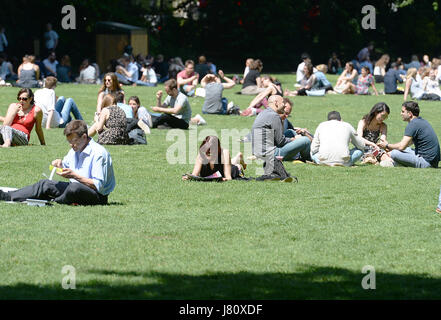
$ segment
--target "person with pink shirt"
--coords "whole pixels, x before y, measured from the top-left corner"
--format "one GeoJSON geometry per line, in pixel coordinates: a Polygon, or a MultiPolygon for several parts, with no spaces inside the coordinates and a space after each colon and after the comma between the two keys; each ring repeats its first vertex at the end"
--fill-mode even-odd
{"type": "Polygon", "coordinates": [[[198,84],[199,76],[198,74],[194,72],[194,62],[191,60],[187,60],[185,63],[185,69],[178,73],[177,76],[177,82],[178,90],[186,95],[191,97],[194,96],[196,87],[198,84]]]}

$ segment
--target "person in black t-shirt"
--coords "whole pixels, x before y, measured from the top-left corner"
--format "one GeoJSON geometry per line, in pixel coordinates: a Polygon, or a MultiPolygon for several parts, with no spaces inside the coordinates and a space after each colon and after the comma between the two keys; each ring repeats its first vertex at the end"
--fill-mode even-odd
{"type": "Polygon", "coordinates": [[[205,56],[201,56],[198,58],[198,62],[199,62],[195,67],[195,72],[199,74],[199,79],[200,79],[204,78],[207,74],[211,73],[209,65],[207,64],[205,56]]]}
{"type": "Polygon", "coordinates": [[[408,167],[423,168],[437,168],[440,160],[440,148],[438,139],[436,134],[429,122],[419,117],[419,108],[418,103],[411,101],[403,102],[401,113],[403,121],[409,122],[405,130],[404,135],[401,141],[394,144],[390,144],[386,141],[380,141],[377,145],[387,150],[391,150],[390,156],[394,162],[394,165],[400,165],[408,167]],[[415,150],[407,147],[413,143],[415,146],[415,150]]]}
{"type": "Polygon", "coordinates": [[[256,95],[265,90],[264,86],[263,88],[263,83],[260,76],[260,72],[262,71],[263,67],[261,60],[257,59],[252,62],[250,66],[250,69],[244,80],[243,85],[241,92],[241,94],[248,95],[256,95]]]}
{"type": "Polygon", "coordinates": [[[158,80],[159,83],[163,83],[169,79],[168,70],[169,72],[169,65],[165,60],[164,62],[164,57],[162,54],[158,54],[153,64],[153,67],[156,73],[159,75],[158,80]]]}

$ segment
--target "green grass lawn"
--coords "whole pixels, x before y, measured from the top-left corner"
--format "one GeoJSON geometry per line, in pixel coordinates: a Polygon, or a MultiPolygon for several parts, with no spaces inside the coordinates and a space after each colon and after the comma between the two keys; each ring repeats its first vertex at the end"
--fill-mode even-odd
{"type": "MultiPolygon", "coordinates": [[[[287,170],[298,177],[300,183],[256,182],[199,183],[181,181],[181,174],[192,171],[192,164],[167,164],[166,151],[175,142],[166,140],[167,130],[154,130],[148,137],[148,146],[107,146],[113,159],[117,185],[110,197],[108,206],[80,207],[57,205],[39,208],[18,204],[0,203],[0,299],[28,298],[35,299],[278,299],[414,299],[441,298],[441,217],[434,213],[440,188],[439,170],[430,169],[390,168],[361,164],[354,168],[330,167],[286,163],[287,170]],[[376,271],[376,290],[362,290],[361,283],[364,276],[361,271],[365,265],[373,265],[376,271]],[[76,270],[76,290],[62,290],[63,265],[73,265],[76,270]]],[[[406,124],[400,118],[402,96],[354,96],[328,95],[324,97],[295,97],[291,122],[314,131],[330,110],[338,110],[344,119],[355,127],[358,121],[376,102],[385,101],[391,109],[388,125],[388,140],[393,143],[401,139],[406,124]]],[[[34,131],[31,138],[32,146],[0,149],[0,186],[22,187],[42,179],[53,159],[63,157],[69,148],[60,128],[45,131],[47,146],[41,147],[34,131]]],[[[59,85],[56,90],[58,96],[73,97],[90,125],[95,110],[98,85],[59,85]]],[[[199,142],[205,136],[201,129],[213,129],[219,136],[222,129],[250,129],[255,118],[203,115],[209,125],[186,131],[185,135],[199,136],[199,142]]],[[[441,138],[441,104],[437,102],[420,102],[421,116],[430,122],[441,138]]],[[[140,87],[125,87],[126,97],[138,94],[144,106],[154,105],[156,88],[140,87]]],[[[9,104],[14,101],[18,90],[14,88],[0,88],[0,114],[4,115],[9,104]]],[[[240,86],[224,92],[224,96],[244,109],[253,97],[236,95],[240,86]]],[[[278,75],[285,88],[293,89],[294,74],[278,75]]],[[[190,98],[193,114],[201,113],[202,98],[190,98]]],[[[255,176],[259,165],[253,161],[247,170],[247,176],[255,176]]],[[[187,153],[196,153],[196,143],[193,149],[186,147],[187,153]]],[[[337,77],[330,77],[334,85],[337,77]]]]}

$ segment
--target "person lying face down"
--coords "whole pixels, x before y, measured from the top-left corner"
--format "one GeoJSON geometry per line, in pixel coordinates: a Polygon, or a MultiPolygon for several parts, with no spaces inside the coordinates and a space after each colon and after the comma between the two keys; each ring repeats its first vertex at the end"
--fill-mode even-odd
{"type": "MultiPolygon", "coordinates": [[[[240,152],[233,158],[231,160],[229,150],[221,148],[221,144],[217,136],[207,136],[203,141],[200,146],[197,158],[196,159],[192,174],[194,176],[206,177],[218,172],[222,175],[222,180],[225,181],[239,178],[243,173],[246,168],[242,153],[240,152]]],[[[186,180],[189,179],[188,175],[184,175],[181,179],[186,180]]]]}

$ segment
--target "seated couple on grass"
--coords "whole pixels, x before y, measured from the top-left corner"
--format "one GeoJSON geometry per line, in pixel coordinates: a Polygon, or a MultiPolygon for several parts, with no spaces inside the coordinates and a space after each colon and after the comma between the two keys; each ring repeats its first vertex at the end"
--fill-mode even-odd
{"type": "Polygon", "coordinates": [[[293,91],[285,90],[285,96],[298,96],[296,95],[304,96],[322,96],[328,93],[335,94],[334,90],[331,84],[326,77],[325,74],[327,71],[327,66],[323,64],[319,65],[315,68],[313,66],[309,61],[304,64],[304,78],[302,81],[304,84],[300,86],[298,90],[293,91]]]}
{"type": "Polygon", "coordinates": [[[89,130],[89,136],[93,137],[97,132],[99,136],[98,143],[103,144],[148,144],[145,135],[150,133],[150,128],[152,125],[151,116],[144,107],[140,107],[140,102],[137,96],[130,97],[127,104],[123,103],[125,94],[121,91],[115,93],[104,95],[100,109],[101,111],[95,122],[89,130]]]}
{"type": "Polygon", "coordinates": [[[285,114],[287,105],[292,105],[288,99],[285,99],[278,95],[269,96],[268,103],[268,108],[261,112],[256,118],[253,124],[251,131],[252,153],[258,158],[264,160],[264,175],[255,180],[267,181],[265,180],[279,180],[289,182],[294,180],[286,171],[280,159],[287,160],[294,160],[298,156],[305,161],[310,159],[310,155],[309,148],[311,143],[308,137],[299,134],[289,138],[285,136],[283,122],[286,116],[285,114]]]}
{"type": "Polygon", "coordinates": [[[283,98],[278,95],[273,95],[268,100],[268,108],[261,112],[257,117],[253,124],[250,137],[253,144],[253,154],[262,158],[267,156],[270,162],[274,156],[283,161],[290,161],[297,160],[306,161],[310,160],[310,148],[312,137],[305,128],[294,128],[287,118],[291,114],[293,102],[287,98],[283,98]]]}
{"type": "Polygon", "coordinates": [[[82,120],[74,120],[67,125],[64,130],[64,134],[71,147],[71,149],[63,160],[59,159],[52,161],[52,165],[58,169],[56,174],[71,181],[67,182],[48,180],[41,180],[35,184],[23,188],[15,191],[5,192],[0,190],[0,200],[5,201],[14,201],[21,202],[30,199],[48,200],[63,204],[96,205],[103,205],[108,203],[108,196],[113,190],[115,186],[115,180],[111,156],[102,146],[94,142],[87,134],[87,124],[82,120]]]}

